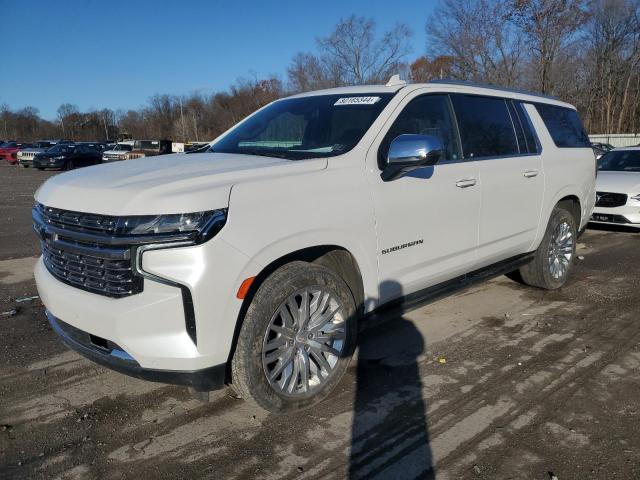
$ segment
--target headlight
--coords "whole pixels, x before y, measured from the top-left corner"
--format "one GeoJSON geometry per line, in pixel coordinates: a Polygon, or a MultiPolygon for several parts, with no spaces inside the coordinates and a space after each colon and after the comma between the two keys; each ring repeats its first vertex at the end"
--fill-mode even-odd
{"type": "Polygon", "coordinates": [[[181,214],[152,215],[123,217],[118,217],[116,231],[118,235],[145,236],[152,236],[157,235],[163,237],[163,241],[167,240],[171,241],[171,236],[175,235],[176,239],[185,240],[191,240],[198,244],[209,239],[219,232],[226,222],[227,208],[209,211],[181,214]]]}
{"type": "Polygon", "coordinates": [[[56,156],[51,159],[51,161],[60,160],[62,160],[66,157],[64,156],[56,156]]]}

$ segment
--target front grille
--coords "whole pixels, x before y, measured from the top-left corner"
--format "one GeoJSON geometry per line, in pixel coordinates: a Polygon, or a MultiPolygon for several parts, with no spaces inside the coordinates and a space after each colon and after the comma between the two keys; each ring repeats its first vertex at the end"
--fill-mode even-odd
{"type": "Polygon", "coordinates": [[[117,217],[64,210],[47,207],[39,204],[36,208],[43,218],[46,223],[63,229],[78,230],[84,233],[94,233],[112,235],[116,234],[117,221],[117,217]]]}
{"type": "Polygon", "coordinates": [[[44,263],[50,273],[62,282],[84,290],[106,296],[119,298],[141,292],[143,287],[143,278],[135,274],[132,264],[132,247],[128,245],[113,245],[112,240],[116,231],[116,221],[114,217],[55,209],[38,204],[34,209],[34,227],[40,236],[44,263]]]}
{"type": "Polygon", "coordinates": [[[619,207],[625,205],[627,201],[627,196],[626,194],[607,192],[596,192],[596,202],[595,206],[599,207],[610,208],[619,207]]]}

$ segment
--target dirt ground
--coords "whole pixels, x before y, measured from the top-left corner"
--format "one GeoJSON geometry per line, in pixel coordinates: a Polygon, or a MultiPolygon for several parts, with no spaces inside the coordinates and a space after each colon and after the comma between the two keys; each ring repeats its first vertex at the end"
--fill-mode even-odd
{"type": "Polygon", "coordinates": [[[39,299],[19,301],[37,294],[31,272],[39,248],[29,220],[33,193],[49,173],[1,165],[0,170],[0,398],[0,478],[107,478],[205,478],[228,479],[332,478],[543,479],[640,479],[640,235],[627,231],[588,230],[581,238],[578,263],[566,288],[552,292],[528,288],[501,277],[403,315],[390,312],[374,320],[362,334],[359,357],[331,398],[310,410],[289,416],[268,416],[220,390],[207,405],[191,398],[184,388],[144,382],[98,367],[65,348],[48,326],[39,299]]]}

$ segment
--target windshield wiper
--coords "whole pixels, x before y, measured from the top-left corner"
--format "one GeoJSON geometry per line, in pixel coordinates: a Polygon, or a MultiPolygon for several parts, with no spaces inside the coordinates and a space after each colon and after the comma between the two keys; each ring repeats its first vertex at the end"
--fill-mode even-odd
{"type": "Polygon", "coordinates": [[[271,152],[263,150],[243,150],[238,152],[239,153],[248,155],[252,155],[268,157],[280,158],[290,160],[295,160],[283,152],[271,152]]]}

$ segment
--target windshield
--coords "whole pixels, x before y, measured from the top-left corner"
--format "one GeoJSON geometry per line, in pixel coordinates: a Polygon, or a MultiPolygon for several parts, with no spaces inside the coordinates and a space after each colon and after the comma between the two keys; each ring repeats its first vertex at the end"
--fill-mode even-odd
{"type": "Polygon", "coordinates": [[[76,146],[72,145],[55,145],[47,150],[48,153],[66,153],[73,152],[76,146]]]}
{"type": "Polygon", "coordinates": [[[640,172],[640,150],[621,150],[619,151],[611,151],[602,156],[599,161],[598,169],[604,171],[621,171],[640,172]]]}
{"type": "Polygon", "coordinates": [[[385,93],[378,93],[370,95],[322,95],[287,99],[275,102],[254,115],[236,127],[210,148],[211,152],[263,155],[295,160],[340,155],[350,150],[357,144],[391,98],[393,94],[385,93]]]}
{"type": "Polygon", "coordinates": [[[115,146],[114,151],[130,151],[132,150],[132,146],[127,144],[119,144],[115,146]]]}

